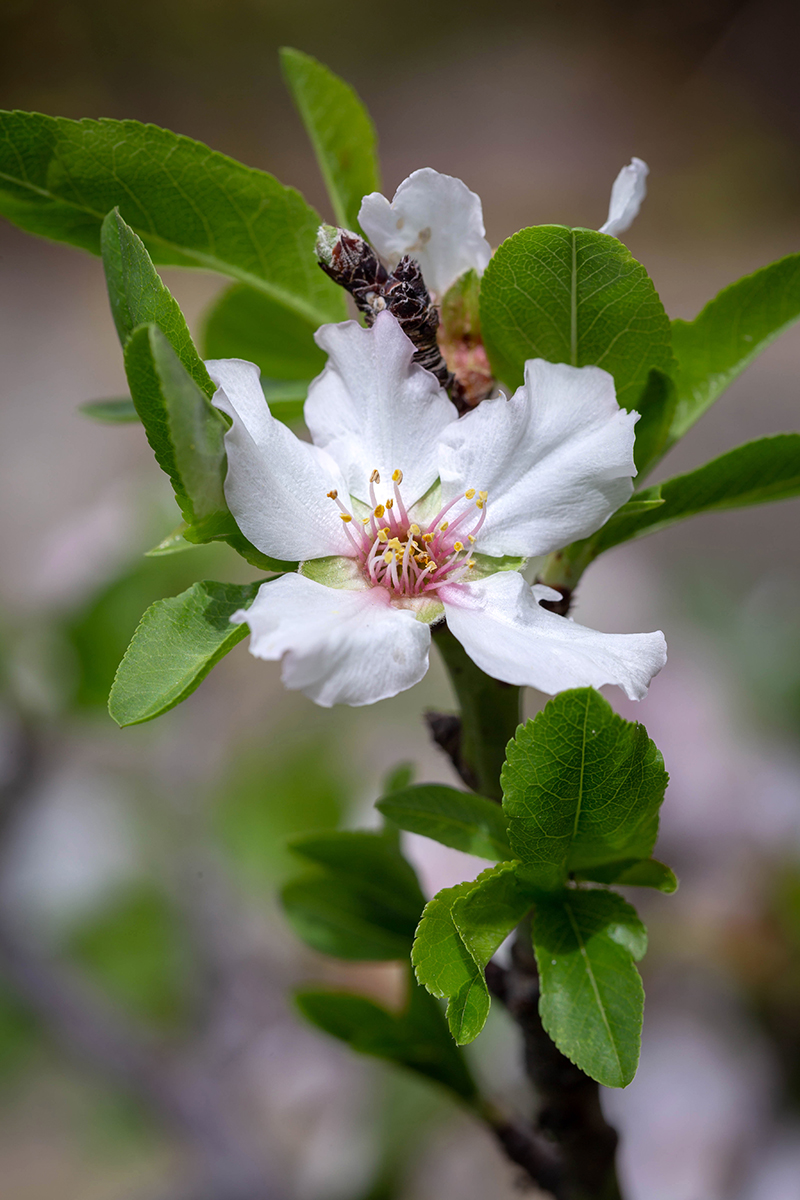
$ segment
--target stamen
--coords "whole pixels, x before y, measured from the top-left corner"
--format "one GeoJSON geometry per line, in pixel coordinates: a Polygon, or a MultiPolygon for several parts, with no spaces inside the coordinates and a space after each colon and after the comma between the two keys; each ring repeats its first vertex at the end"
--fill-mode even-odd
{"type": "Polygon", "coordinates": [[[397,484],[402,483],[403,477],[403,473],[400,469],[396,469],[393,473],[392,478],[393,482],[397,484]]]}
{"type": "Polygon", "coordinates": [[[377,531],[377,538],[380,543],[386,543],[388,539],[388,535],[389,531],[387,528],[382,528],[377,531]]]}
{"type": "Polygon", "coordinates": [[[328,498],[330,498],[335,501],[338,497],[338,492],[335,488],[327,493],[328,498]]]}
{"type": "Polygon", "coordinates": [[[462,552],[464,548],[464,544],[460,541],[455,541],[453,547],[456,552],[462,552]]]}
{"type": "Polygon", "coordinates": [[[378,470],[374,469],[370,476],[370,483],[375,484],[380,484],[380,475],[378,470]]]}
{"type": "Polygon", "coordinates": [[[340,519],[346,523],[352,522],[352,515],[343,511],[340,515],[340,519]]]}
{"type": "Polygon", "coordinates": [[[379,503],[374,509],[374,516],[380,520],[385,514],[385,507],[379,503]]]}
{"type": "Polygon", "coordinates": [[[476,488],[469,488],[465,493],[465,498],[471,500],[475,496],[476,492],[476,488]]]}
{"type": "Polygon", "coordinates": [[[439,527],[441,532],[445,532],[449,527],[450,522],[443,522],[439,527]]]}

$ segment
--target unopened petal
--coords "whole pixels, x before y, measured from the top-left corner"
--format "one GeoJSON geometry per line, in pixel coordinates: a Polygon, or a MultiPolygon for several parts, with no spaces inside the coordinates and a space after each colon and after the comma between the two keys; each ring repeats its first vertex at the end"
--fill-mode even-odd
{"type": "Polygon", "coordinates": [[[314,338],[330,358],[324,372],[311,383],[305,407],[305,419],[316,445],[325,449],[339,465],[351,494],[369,504],[369,477],[377,468],[383,482],[377,493],[383,498],[387,484],[391,495],[391,476],[398,469],[403,472],[403,496],[409,505],[423,495],[436,480],[438,472],[436,445],[438,435],[457,418],[457,411],[433,375],[412,361],[415,348],[394,316],[384,311],[367,330],[354,321],[322,326],[314,338]]]}
{"type": "Polygon", "coordinates": [[[638,417],[619,408],[612,376],[598,367],[578,368],[537,359],[526,362],[525,383],[509,401],[504,396],[484,401],[440,436],[440,471],[445,502],[470,487],[488,492],[486,518],[476,549],[486,554],[531,556],[549,553],[597,530],[632,494],[634,426],[638,417]]]}
{"type": "Polygon", "coordinates": [[[512,684],[531,686],[550,695],[572,687],[618,685],[631,700],[644,698],[650,681],[666,663],[666,644],[662,632],[629,635],[604,634],[582,626],[542,608],[537,600],[546,598],[515,572],[500,572],[476,583],[443,589],[439,596],[444,602],[448,627],[480,668],[490,676],[512,684]]]}
{"type": "Polygon", "coordinates": [[[629,164],[621,169],[612,187],[608,217],[606,221],[599,231],[617,237],[628,229],[638,214],[647,192],[646,178],[649,173],[649,167],[643,160],[634,157],[629,164]]]}
{"type": "Polygon", "coordinates": [[[472,268],[482,275],[491,257],[491,248],[485,238],[481,201],[462,181],[429,168],[423,168],[412,173],[398,188],[391,203],[381,194],[376,192],[364,197],[359,214],[359,223],[379,255],[392,269],[406,253],[419,263],[427,286],[440,299],[458,277],[472,268]]]}
{"type": "Polygon", "coordinates": [[[234,419],[225,437],[228,466],[224,489],[228,505],[241,531],[264,554],[292,561],[354,552],[342,527],[338,508],[326,493],[336,489],[347,495],[344,480],[334,460],[323,451],[298,439],[286,426],[271,415],[260,384],[258,367],[251,363],[234,359],[209,361],[205,364],[218,389],[213,398],[214,404],[234,419]]]}
{"type": "Polygon", "coordinates": [[[237,612],[231,620],[251,627],[250,651],[265,660],[282,660],[282,681],[288,688],[302,691],[321,706],[328,707],[338,703],[354,706],[367,705],[395,695],[417,683],[427,671],[430,640],[429,626],[416,620],[410,611],[393,607],[384,588],[366,588],[354,591],[327,587],[301,575],[289,574],[263,585],[249,609],[237,612]]]}

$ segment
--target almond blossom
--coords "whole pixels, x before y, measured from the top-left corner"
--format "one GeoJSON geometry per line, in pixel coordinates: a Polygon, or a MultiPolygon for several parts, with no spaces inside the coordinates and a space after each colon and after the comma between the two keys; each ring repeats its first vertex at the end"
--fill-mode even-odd
{"type": "MultiPolygon", "coordinates": [[[[423,168],[415,171],[399,185],[391,202],[379,192],[373,192],[363,198],[358,220],[373,247],[392,270],[405,254],[419,262],[426,283],[433,297],[440,300],[453,283],[468,270],[475,269],[480,277],[488,264],[492,251],[486,239],[480,198],[460,180],[429,168],[423,168]]],[[[622,168],[613,185],[608,217],[599,231],[616,236],[628,229],[638,213],[646,194],[646,177],[650,169],[641,159],[633,158],[630,164],[622,168]]]]}
{"type": "Polygon", "coordinates": [[[559,597],[549,588],[529,585],[520,572],[526,558],[551,552],[598,529],[632,493],[634,425],[638,417],[618,407],[611,375],[600,369],[529,360],[524,383],[513,396],[488,400],[461,419],[432,374],[413,362],[414,347],[390,312],[383,312],[368,330],[351,321],[322,327],[315,336],[330,362],[310,387],[304,414],[313,442],[303,441],[269,413],[255,365],[241,360],[216,360],[206,364],[218,389],[213,400],[234,422],[226,435],[228,463],[225,496],[243,534],[266,555],[300,562],[298,571],[264,583],[251,606],[231,619],[250,626],[250,651],[259,658],[282,661],[282,681],[324,706],[370,704],[413,686],[427,671],[432,626],[443,619],[479,668],[497,679],[551,693],[575,686],[617,684],[632,698],[641,698],[667,657],[663,634],[613,635],[598,633],[542,608],[540,601],[559,597]]]}

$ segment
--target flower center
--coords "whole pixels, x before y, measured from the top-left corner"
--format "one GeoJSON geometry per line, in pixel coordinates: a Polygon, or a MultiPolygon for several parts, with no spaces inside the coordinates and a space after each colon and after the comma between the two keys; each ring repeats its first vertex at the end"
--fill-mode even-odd
{"type": "Polygon", "coordinates": [[[357,519],[344,505],[335,490],[327,494],[340,508],[340,515],[361,567],[370,584],[388,589],[397,596],[410,597],[435,594],[440,586],[457,582],[476,566],[469,555],[486,515],[487,493],[471,488],[448,503],[423,527],[410,518],[400,491],[403,474],[398,468],[392,475],[393,495],[380,504],[375,491],[380,482],[379,471],[373,471],[370,480],[371,514],[357,519]],[[473,501],[478,513],[476,517],[471,503],[449,520],[448,513],[465,500],[473,501]]]}

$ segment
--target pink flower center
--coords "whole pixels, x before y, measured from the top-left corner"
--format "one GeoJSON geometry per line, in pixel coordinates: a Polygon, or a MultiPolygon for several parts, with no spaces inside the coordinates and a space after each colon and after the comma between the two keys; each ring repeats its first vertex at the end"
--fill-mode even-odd
{"type": "Polygon", "coordinates": [[[410,518],[400,492],[403,475],[399,469],[392,474],[394,495],[379,504],[374,487],[381,482],[376,469],[370,477],[371,514],[359,520],[346,508],[335,490],[327,494],[337,505],[355,554],[369,582],[404,597],[431,596],[444,584],[451,584],[465,577],[475,566],[470,554],[486,515],[487,494],[471,488],[442,507],[435,517],[422,527],[410,518]],[[451,517],[452,510],[459,504],[462,510],[451,517]]]}

